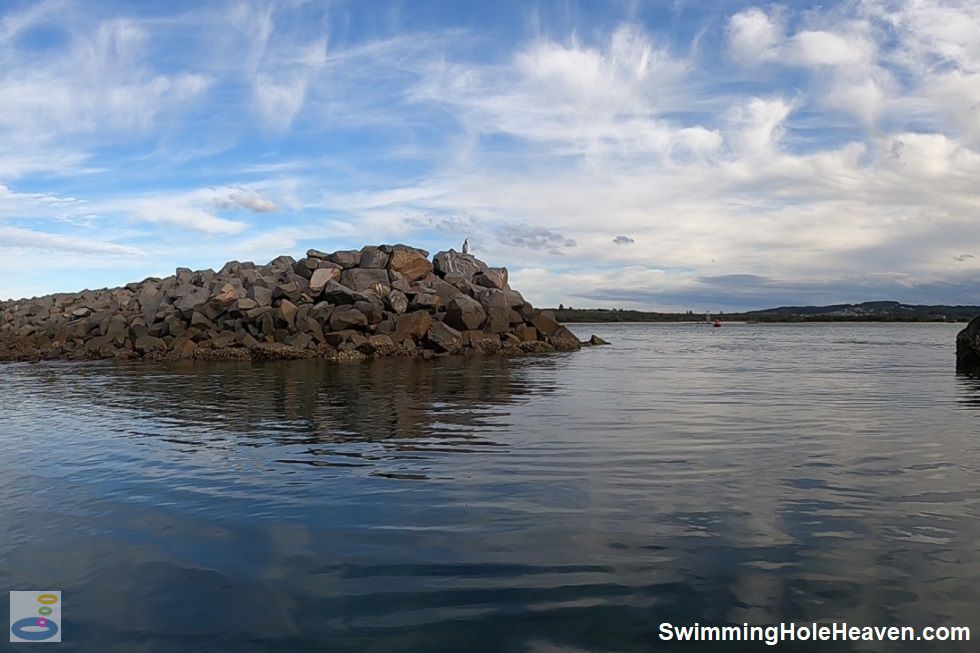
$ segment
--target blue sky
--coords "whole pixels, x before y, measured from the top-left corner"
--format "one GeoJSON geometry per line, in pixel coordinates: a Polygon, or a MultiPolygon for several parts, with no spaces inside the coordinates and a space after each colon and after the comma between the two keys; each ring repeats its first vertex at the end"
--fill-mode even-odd
{"type": "Polygon", "coordinates": [[[470,240],[478,256],[511,269],[512,283],[537,305],[607,306],[707,310],[886,299],[923,303],[980,303],[980,20],[977,2],[935,1],[765,4],[679,1],[669,2],[427,2],[5,3],[0,11],[0,298],[109,286],[171,273],[176,266],[217,268],[228,259],[266,261],[280,254],[402,241],[438,251],[470,240]]]}

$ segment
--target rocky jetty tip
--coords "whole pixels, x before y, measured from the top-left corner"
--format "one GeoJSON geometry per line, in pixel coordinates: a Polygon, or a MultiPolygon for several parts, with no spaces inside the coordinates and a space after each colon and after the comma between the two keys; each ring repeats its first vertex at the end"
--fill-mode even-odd
{"type": "Polygon", "coordinates": [[[403,245],[383,245],[328,253],[310,249],[300,261],[284,255],[264,265],[230,261],[218,271],[178,268],[172,277],[147,279],[118,288],[51,295],[32,299],[0,302],[0,360],[177,359],[246,359],[322,358],[340,360],[393,355],[432,357],[468,352],[495,353],[572,351],[586,344],[606,344],[596,337],[583,344],[548,311],[536,311],[508,282],[507,269],[490,267],[472,255],[451,250],[437,253],[430,261],[427,251],[403,245]]]}
{"type": "Polygon", "coordinates": [[[970,322],[967,327],[958,333],[956,343],[957,370],[962,372],[980,375],[980,316],[970,322]]]}

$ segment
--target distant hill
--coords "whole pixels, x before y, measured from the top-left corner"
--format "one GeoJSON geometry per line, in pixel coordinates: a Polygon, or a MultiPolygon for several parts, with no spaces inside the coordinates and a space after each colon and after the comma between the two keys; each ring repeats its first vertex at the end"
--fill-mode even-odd
{"type": "Polygon", "coordinates": [[[980,314],[980,306],[918,305],[908,304],[892,301],[874,301],[855,304],[842,304],[826,306],[789,306],[742,313],[745,319],[764,321],[901,321],[968,321],[980,314]]]}
{"type": "MultiPolygon", "coordinates": [[[[725,320],[765,322],[829,321],[889,321],[912,322],[967,322],[980,314],[980,306],[916,305],[890,301],[874,301],[855,304],[841,304],[826,306],[789,306],[737,313],[719,313],[712,316],[725,320]]],[[[553,311],[560,322],[644,322],[701,321],[705,315],[696,312],[674,313],[653,312],[618,309],[578,309],[561,306],[553,311]]]]}

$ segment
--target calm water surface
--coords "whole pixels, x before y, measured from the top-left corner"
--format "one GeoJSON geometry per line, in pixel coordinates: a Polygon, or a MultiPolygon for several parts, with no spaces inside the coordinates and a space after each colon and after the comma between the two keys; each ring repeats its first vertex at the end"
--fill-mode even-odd
{"type": "Polygon", "coordinates": [[[340,366],[316,362],[189,364],[13,364],[0,367],[0,589],[61,589],[64,593],[63,651],[305,651],[976,650],[978,643],[897,649],[895,645],[760,646],[664,644],[657,637],[660,622],[710,624],[829,620],[861,624],[965,624],[980,632],[980,383],[953,372],[956,325],[701,325],[596,325],[575,328],[580,337],[595,331],[615,344],[566,355],[380,361],[340,366]]]}

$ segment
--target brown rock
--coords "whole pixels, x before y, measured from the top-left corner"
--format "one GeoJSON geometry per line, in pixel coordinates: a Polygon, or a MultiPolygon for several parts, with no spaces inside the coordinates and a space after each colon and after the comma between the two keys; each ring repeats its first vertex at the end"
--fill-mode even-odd
{"type": "Polygon", "coordinates": [[[402,246],[395,246],[390,255],[388,265],[389,270],[400,273],[406,281],[412,282],[422,278],[432,271],[432,265],[429,261],[426,254],[419,250],[402,246]]]}
{"type": "Polygon", "coordinates": [[[516,335],[524,342],[534,341],[538,340],[538,331],[533,325],[521,324],[514,329],[516,335]]]}
{"type": "Polygon", "coordinates": [[[346,250],[342,251],[338,251],[331,254],[327,255],[327,260],[340,266],[345,269],[353,268],[359,265],[361,256],[361,252],[354,250],[346,250]]]}
{"type": "Polygon", "coordinates": [[[409,303],[407,296],[401,291],[393,288],[391,289],[386,298],[386,305],[396,314],[401,314],[407,311],[409,303]]]}
{"type": "Polygon", "coordinates": [[[294,302],[299,300],[303,293],[303,288],[297,280],[290,281],[278,283],[273,290],[273,299],[284,298],[294,302]]]}
{"type": "Polygon", "coordinates": [[[321,261],[319,259],[307,257],[309,258],[300,259],[292,266],[295,273],[309,280],[313,274],[320,266],[321,261]]]}
{"type": "Polygon", "coordinates": [[[531,342],[522,342],[519,346],[520,350],[529,353],[550,353],[555,351],[555,347],[548,342],[536,341],[531,342]]]}
{"type": "Polygon", "coordinates": [[[338,331],[345,330],[357,327],[365,327],[368,323],[367,317],[363,313],[352,306],[339,306],[331,312],[330,319],[330,326],[332,331],[338,331]]]}
{"type": "Polygon", "coordinates": [[[561,326],[556,319],[554,313],[551,311],[540,311],[530,322],[546,337],[552,334],[561,326]]]}
{"type": "Polygon", "coordinates": [[[474,275],[473,282],[475,285],[503,290],[507,288],[508,280],[508,273],[506,268],[489,268],[488,270],[480,272],[474,275]]]}
{"type": "Polygon", "coordinates": [[[191,340],[186,338],[176,338],[172,344],[171,348],[179,358],[191,358],[198,348],[197,344],[191,340]]]}
{"type": "Polygon", "coordinates": [[[166,348],[166,342],[162,339],[145,334],[138,337],[135,342],[135,347],[139,352],[144,353],[155,350],[162,350],[166,348]]]}
{"type": "Polygon", "coordinates": [[[359,335],[357,331],[348,329],[347,330],[343,330],[325,333],[324,336],[325,341],[330,345],[336,347],[346,342],[349,342],[354,335],[359,335]]]}
{"type": "Polygon", "coordinates": [[[581,348],[581,344],[577,337],[565,326],[559,324],[559,327],[547,337],[547,341],[559,351],[574,351],[581,348]]]}
{"type": "Polygon", "coordinates": [[[435,310],[437,305],[441,304],[441,300],[437,294],[428,292],[419,292],[414,295],[409,305],[409,310],[435,310]]]}
{"type": "MultiPolygon", "coordinates": [[[[464,342],[474,350],[487,354],[495,353],[501,351],[501,337],[497,334],[488,333],[481,331],[468,331],[464,337],[464,342]]],[[[508,336],[513,334],[504,334],[508,336]]]]}
{"type": "Polygon", "coordinates": [[[362,292],[374,289],[376,285],[382,287],[385,294],[390,288],[390,284],[387,271],[382,269],[367,269],[358,268],[343,270],[341,277],[341,283],[357,292],[362,292]]]}
{"type": "Polygon", "coordinates": [[[430,315],[425,311],[415,311],[397,316],[395,331],[392,335],[392,340],[397,344],[412,339],[420,339],[427,333],[432,322],[430,315]]]}
{"type": "Polygon", "coordinates": [[[283,319],[291,329],[295,323],[295,317],[297,313],[298,309],[297,305],[287,299],[283,299],[279,307],[283,319]]]}
{"type": "Polygon", "coordinates": [[[457,353],[463,346],[462,334],[458,331],[441,322],[432,322],[427,332],[425,339],[438,350],[450,353],[457,353]]]}
{"type": "Polygon", "coordinates": [[[258,306],[269,306],[272,304],[273,296],[273,291],[269,288],[261,286],[254,286],[247,291],[247,298],[254,300],[258,306]]]}
{"type": "Polygon", "coordinates": [[[310,287],[310,293],[315,297],[319,295],[330,281],[338,281],[342,272],[337,268],[319,268],[312,272],[309,285],[310,287]]]}
{"type": "Polygon", "coordinates": [[[362,352],[368,354],[375,353],[379,355],[387,355],[393,352],[395,348],[394,342],[390,336],[382,334],[378,334],[367,337],[365,342],[358,345],[358,349],[362,352]]]}

